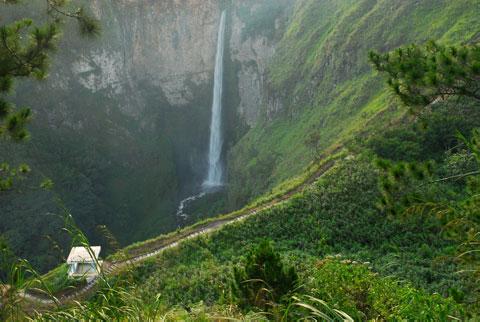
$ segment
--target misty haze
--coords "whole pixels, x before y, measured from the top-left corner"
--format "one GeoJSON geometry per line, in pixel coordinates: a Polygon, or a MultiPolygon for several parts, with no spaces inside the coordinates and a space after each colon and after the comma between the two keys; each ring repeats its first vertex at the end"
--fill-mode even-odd
{"type": "Polygon", "coordinates": [[[31,0],[3,0],[0,6],[0,321],[109,321],[351,321],[402,320],[433,321],[480,320],[480,184],[480,0],[31,0]]]}

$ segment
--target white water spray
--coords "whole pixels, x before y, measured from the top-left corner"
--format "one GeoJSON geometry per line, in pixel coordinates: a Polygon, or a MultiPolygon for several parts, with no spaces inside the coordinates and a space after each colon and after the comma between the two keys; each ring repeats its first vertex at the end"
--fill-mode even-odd
{"type": "Polygon", "coordinates": [[[177,217],[180,217],[185,220],[188,218],[188,214],[185,212],[185,208],[189,205],[188,204],[198,199],[202,198],[207,194],[204,192],[200,192],[202,193],[192,196],[191,196],[182,200],[179,205],[177,209],[177,214],[176,212],[177,217]]]}
{"type": "Polygon", "coordinates": [[[208,160],[208,171],[207,176],[202,185],[204,191],[196,195],[187,198],[181,201],[177,210],[177,216],[185,220],[189,217],[185,210],[191,202],[204,197],[207,193],[211,192],[216,188],[222,186],[223,182],[223,171],[221,163],[221,156],[223,143],[222,132],[222,107],[223,85],[224,52],[225,38],[225,24],[226,16],[225,11],[222,11],[218,33],[218,37],[214,76],[214,85],[211,122],[210,131],[210,138],[208,160]]]}
{"type": "Polygon", "coordinates": [[[218,35],[217,47],[214,77],[214,86],[211,123],[210,130],[210,140],[208,160],[208,172],[207,177],[203,184],[204,188],[209,189],[223,185],[223,171],[221,163],[221,158],[223,142],[222,131],[222,105],[223,83],[224,54],[225,36],[225,24],[226,16],[225,11],[222,11],[218,35]]]}

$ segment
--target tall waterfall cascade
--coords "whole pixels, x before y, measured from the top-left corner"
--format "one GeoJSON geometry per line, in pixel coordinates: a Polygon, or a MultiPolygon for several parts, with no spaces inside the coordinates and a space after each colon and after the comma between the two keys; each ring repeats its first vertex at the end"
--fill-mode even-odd
{"type": "Polygon", "coordinates": [[[214,84],[212,111],[210,130],[210,136],[208,160],[208,170],[206,178],[202,185],[203,191],[198,194],[189,197],[182,200],[178,206],[176,215],[186,220],[189,217],[185,210],[188,204],[203,197],[214,189],[223,185],[223,170],[221,162],[221,158],[223,142],[222,131],[222,108],[223,86],[224,52],[225,43],[226,15],[224,10],[221,15],[220,23],[218,33],[218,37],[215,61],[214,84]]]}
{"type": "Polygon", "coordinates": [[[214,85],[211,122],[210,129],[210,138],[208,160],[208,171],[207,176],[202,186],[207,189],[223,185],[223,170],[221,162],[221,158],[223,142],[222,129],[222,108],[223,86],[224,57],[226,14],[224,10],[221,15],[220,26],[219,25],[216,56],[215,60],[214,85]]]}

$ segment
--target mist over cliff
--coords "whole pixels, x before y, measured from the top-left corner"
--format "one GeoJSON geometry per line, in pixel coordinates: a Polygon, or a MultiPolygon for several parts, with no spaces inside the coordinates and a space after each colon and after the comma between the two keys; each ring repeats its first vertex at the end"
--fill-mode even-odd
{"type": "Polygon", "coordinates": [[[219,319],[293,321],[318,317],[329,320],[473,320],[479,316],[480,172],[480,0],[36,0],[5,0],[0,5],[0,320],[155,320],[190,321],[219,319]]]}
{"type": "MultiPolygon", "coordinates": [[[[34,180],[50,177],[55,184],[52,192],[22,187],[22,193],[10,192],[11,197],[1,201],[6,219],[2,227],[21,254],[28,255],[39,250],[44,251],[44,258],[33,263],[54,263],[58,255],[47,251],[50,241],[44,239],[44,235],[52,235],[63,224],[58,217],[46,215],[59,213],[58,196],[93,241],[99,241],[96,225],[106,225],[123,244],[172,230],[184,223],[174,216],[178,201],[194,191],[204,178],[206,171],[216,40],[221,10],[227,10],[227,23],[225,60],[224,121],[224,155],[259,118],[264,100],[264,92],[266,68],[284,31],[293,7],[293,0],[233,1],[206,0],[122,1],[90,1],[87,6],[102,23],[102,35],[96,39],[82,39],[68,27],[55,56],[49,78],[42,82],[25,81],[17,86],[15,100],[19,105],[32,106],[35,116],[30,127],[32,139],[20,147],[4,147],[4,151],[16,160],[23,160],[32,165],[34,180]],[[16,223],[27,220],[42,233],[26,238],[28,229],[16,223]],[[26,200],[33,207],[19,207],[26,200]]],[[[33,10],[27,3],[6,10],[4,15],[13,20],[33,10]]],[[[60,245],[67,237],[61,236],[60,245]]]]}

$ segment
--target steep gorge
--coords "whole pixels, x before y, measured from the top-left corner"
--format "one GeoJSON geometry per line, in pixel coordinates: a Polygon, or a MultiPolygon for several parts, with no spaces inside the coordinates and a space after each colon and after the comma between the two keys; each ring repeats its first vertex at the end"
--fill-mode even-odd
{"type": "MultiPolygon", "coordinates": [[[[15,251],[43,270],[63,263],[42,277],[42,283],[10,283],[3,290],[7,311],[17,311],[17,297],[45,304],[56,302],[38,298],[38,286],[59,295],[61,304],[78,298],[82,300],[41,314],[46,321],[68,316],[78,320],[131,319],[213,320],[221,316],[242,320],[298,320],[312,315],[345,319],[344,312],[355,320],[474,320],[479,316],[478,285],[478,259],[475,252],[480,224],[478,220],[478,135],[474,130],[480,123],[479,103],[468,100],[462,86],[475,88],[479,76],[480,0],[284,0],[205,0],[98,0],[87,2],[104,27],[101,39],[81,40],[69,26],[47,83],[22,83],[16,90],[15,102],[35,108],[31,141],[24,145],[0,145],[0,154],[14,163],[29,162],[34,173],[0,198],[0,248],[5,234],[15,251]],[[59,234],[64,213],[70,211],[92,243],[102,245],[103,273],[95,282],[71,281],[60,255],[70,247],[68,236],[59,234]],[[201,189],[207,173],[210,131],[225,139],[220,156],[214,153],[222,168],[220,190],[201,189]],[[390,91],[384,78],[373,71],[384,69],[376,61],[388,64],[401,85],[390,91]],[[410,88],[425,92],[429,96],[411,103],[399,100],[410,88]],[[54,179],[51,192],[36,188],[44,176],[54,179]],[[95,228],[104,223],[122,243],[115,246],[105,230],[95,228]],[[419,101],[419,113],[408,114],[408,108],[416,109],[419,101]],[[444,87],[458,94],[445,95],[444,87]],[[221,108],[223,120],[215,115],[221,108]],[[221,212],[225,214],[198,222],[221,212]]],[[[17,7],[7,16],[15,19],[28,12],[27,6],[17,7]]]]}
{"type": "MultiPolygon", "coordinates": [[[[29,163],[33,171],[32,177],[22,183],[19,188],[0,200],[3,220],[0,227],[20,256],[31,258],[36,266],[49,267],[58,261],[61,255],[52,251],[51,242],[45,235],[53,236],[64,248],[68,238],[57,233],[63,222],[55,215],[63,213],[56,197],[60,198],[80,226],[94,242],[102,242],[96,229],[96,225],[105,224],[123,244],[173,230],[182,223],[174,216],[178,201],[193,191],[202,181],[206,173],[211,99],[217,28],[221,11],[227,9],[227,41],[224,106],[226,149],[232,146],[248,128],[256,123],[263,94],[265,70],[285,27],[293,0],[232,2],[215,0],[123,1],[96,1],[87,3],[103,24],[102,37],[93,40],[79,38],[72,26],[68,26],[58,52],[54,58],[50,77],[44,82],[23,82],[17,86],[15,100],[20,105],[32,106],[35,116],[31,126],[32,139],[22,146],[3,146],[3,153],[11,159],[29,163]],[[55,184],[52,192],[32,188],[45,177],[51,178],[55,184]],[[32,229],[39,230],[35,237],[28,233],[32,229]],[[44,254],[33,260],[32,253],[44,254]],[[29,221],[28,226],[18,224],[29,221]]],[[[2,7],[2,14],[12,20],[31,15],[32,7],[26,3],[12,8],[2,7]]]]}
{"type": "MultiPolygon", "coordinates": [[[[421,43],[432,38],[448,43],[456,43],[463,39],[478,39],[478,22],[472,9],[480,6],[476,0],[454,2],[432,0],[403,2],[393,6],[389,0],[306,0],[222,1],[218,0],[118,1],[89,1],[90,8],[102,21],[104,28],[101,39],[79,39],[72,28],[67,29],[60,52],[56,55],[50,79],[42,83],[23,83],[17,89],[17,103],[34,107],[35,117],[31,127],[33,139],[23,147],[2,147],[2,153],[30,164],[34,174],[19,189],[0,200],[3,220],[0,228],[21,256],[30,257],[37,266],[51,267],[61,258],[45,235],[55,236],[62,246],[68,246],[67,238],[58,234],[62,221],[52,214],[61,213],[53,194],[58,194],[94,243],[107,244],[94,229],[99,224],[106,224],[123,245],[169,231],[187,223],[174,215],[179,201],[196,192],[206,173],[216,40],[221,10],[227,9],[224,97],[225,148],[223,152],[227,168],[227,191],[216,200],[206,199],[196,206],[204,213],[236,209],[285,180],[302,172],[315,156],[304,141],[310,134],[318,134],[318,151],[324,151],[338,144],[353,144],[367,132],[371,134],[394,123],[402,111],[389,97],[381,79],[374,74],[368,63],[367,54],[370,49],[385,51],[410,42],[421,43]],[[54,193],[30,188],[42,176],[51,177],[55,183],[54,193]],[[415,33],[408,32],[412,22],[416,25],[415,33]],[[32,236],[31,229],[40,232],[32,236]]],[[[27,5],[11,9],[5,16],[15,19],[29,13],[27,5]]]]}

